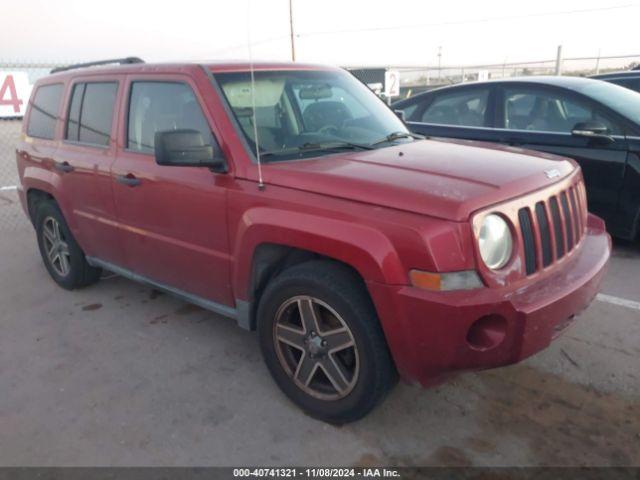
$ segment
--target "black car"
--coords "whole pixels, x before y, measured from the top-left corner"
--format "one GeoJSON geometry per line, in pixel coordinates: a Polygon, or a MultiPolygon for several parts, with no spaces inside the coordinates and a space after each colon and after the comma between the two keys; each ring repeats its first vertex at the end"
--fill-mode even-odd
{"type": "Polygon", "coordinates": [[[417,133],[433,137],[444,137],[493,142],[571,157],[581,165],[587,188],[590,210],[605,219],[610,233],[620,238],[631,239],[637,237],[640,230],[640,94],[626,88],[602,81],[585,78],[559,77],[533,77],[462,84],[438,89],[395,103],[392,108],[402,111],[409,128],[417,133]]]}
{"type": "Polygon", "coordinates": [[[628,71],[624,71],[595,75],[591,76],[590,78],[598,79],[619,85],[633,90],[640,93],[640,69],[638,68],[628,71]]]}

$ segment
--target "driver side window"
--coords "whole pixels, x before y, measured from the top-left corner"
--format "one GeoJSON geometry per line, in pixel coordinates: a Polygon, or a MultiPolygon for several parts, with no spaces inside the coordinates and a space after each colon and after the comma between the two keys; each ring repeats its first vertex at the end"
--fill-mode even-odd
{"type": "Polygon", "coordinates": [[[606,126],[611,134],[619,134],[620,130],[615,124],[600,114],[586,102],[582,102],[560,92],[549,91],[524,87],[525,88],[507,88],[504,93],[504,124],[506,129],[535,131],[542,132],[571,133],[575,125],[582,122],[597,122],[606,126]]]}

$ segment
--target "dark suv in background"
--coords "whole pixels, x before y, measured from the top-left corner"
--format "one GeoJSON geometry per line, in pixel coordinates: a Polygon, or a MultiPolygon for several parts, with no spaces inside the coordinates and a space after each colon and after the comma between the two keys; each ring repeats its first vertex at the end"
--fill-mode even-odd
{"type": "Polygon", "coordinates": [[[570,157],[579,163],[583,171],[588,195],[589,209],[605,219],[611,235],[626,239],[638,238],[640,218],[640,94],[607,82],[583,78],[559,77],[531,77],[462,84],[438,89],[395,103],[392,108],[402,111],[409,127],[414,132],[429,136],[493,142],[570,157]]]}

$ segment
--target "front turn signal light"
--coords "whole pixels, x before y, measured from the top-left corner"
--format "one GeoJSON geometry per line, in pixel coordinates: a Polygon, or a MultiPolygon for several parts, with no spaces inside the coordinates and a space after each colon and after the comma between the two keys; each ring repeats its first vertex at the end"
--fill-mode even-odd
{"type": "Polygon", "coordinates": [[[416,287],[427,290],[436,291],[468,290],[482,287],[483,283],[475,270],[453,272],[437,273],[429,272],[418,270],[411,270],[409,273],[411,284],[416,287]]]}

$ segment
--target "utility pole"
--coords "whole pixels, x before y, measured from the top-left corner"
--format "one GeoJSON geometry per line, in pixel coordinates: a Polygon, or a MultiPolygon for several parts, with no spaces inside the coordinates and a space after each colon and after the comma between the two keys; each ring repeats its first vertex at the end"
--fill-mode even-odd
{"type": "Polygon", "coordinates": [[[596,62],[595,73],[596,75],[599,74],[599,69],[601,53],[601,49],[599,49],[598,52],[598,54],[596,62]]]}
{"type": "Polygon", "coordinates": [[[438,55],[437,53],[438,59],[438,78],[440,81],[441,75],[441,64],[442,50],[442,46],[439,46],[438,49],[438,55]]]}
{"type": "Polygon", "coordinates": [[[291,49],[291,58],[294,63],[296,61],[295,50],[295,38],[293,22],[293,0],[289,0],[290,25],[290,29],[291,49]]]}
{"type": "Polygon", "coordinates": [[[562,45],[559,45],[557,51],[556,63],[555,68],[555,75],[559,75],[558,76],[562,74],[562,45]]]}

